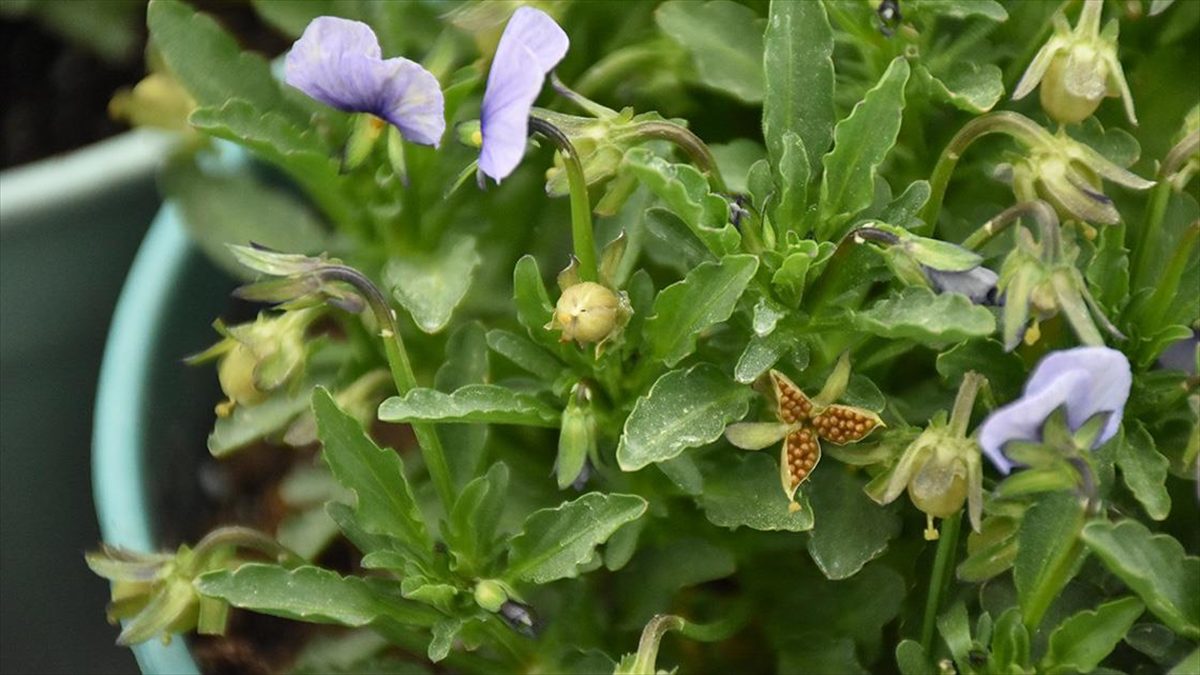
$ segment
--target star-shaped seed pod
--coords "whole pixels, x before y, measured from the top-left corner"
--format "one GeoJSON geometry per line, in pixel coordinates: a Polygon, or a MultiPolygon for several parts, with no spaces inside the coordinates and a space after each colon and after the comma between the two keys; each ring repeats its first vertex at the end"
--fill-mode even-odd
{"type": "Polygon", "coordinates": [[[810,477],[821,457],[821,440],[841,446],[859,441],[884,424],[876,413],[862,408],[833,404],[844,392],[849,379],[849,360],[844,355],[818,395],[812,399],[784,374],[773,369],[769,373],[775,395],[777,423],[741,423],[730,425],[726,430],[726,437],[735,446],[750,450],[762,449],[782,440],[780,459],[780,473],[781,485],[793,511],[801,508],[794,498],[799,486],[810,477]]]}

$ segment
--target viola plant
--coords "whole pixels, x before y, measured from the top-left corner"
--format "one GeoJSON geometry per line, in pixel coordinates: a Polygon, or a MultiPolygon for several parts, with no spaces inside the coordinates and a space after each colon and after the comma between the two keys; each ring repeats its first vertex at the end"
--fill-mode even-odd
{"type": "Polygon", "coordinates": [[[187,111],[187,137],[161,181],[198,245],[239,285],[213,337],[199,334],[190,367],[211,368],[222,393],[196,415],[212,423],[201,484],[237,467],[235,506],[163,532],[221,524],[197,543],[163,540],[163,552],[101,548],[86,561],[113,586],[110,620],[124,622],[121,645],[185,636],[204,671],[231,668],[223,652],[275,671],[517,673],[798,672],[802,673],[1200,672],[1200,541],[1197,537],[1200,289],[1196,59],[1200,59],[1198,2],[892,0],[398,3],[254,1],[258,16],[295,40],[275,68],[237,43],[216,21],[179,0],[152,0],[148,12],[155,82],[172,100],[132,99],[131,119],[184,121],[155,107],[187,111]],[[283,641],[253,631],[250,612],[326,626],[283,641]]]}

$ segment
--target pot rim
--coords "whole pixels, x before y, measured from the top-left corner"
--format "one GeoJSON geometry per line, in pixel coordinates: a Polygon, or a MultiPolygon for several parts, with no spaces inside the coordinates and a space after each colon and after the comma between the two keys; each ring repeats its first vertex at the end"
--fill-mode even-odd
{"type": "MultiPolygon", "coordinates": [[[[147,396],[151,363],[147,357],[168,313],[170,294],[192,250],[177,207],[168,201],[159,211],[138,251],[118,299],[106,343],[98,382],[93,434],[92,476],[95,505],[103,540],[110,545],[146,552],[158,550],[151,526],[143,465],[147,452],[142,419],[151,408],[147,396]]],[[[199,670],[183,639],[174,639],[168,644],[153,640],[131,647],[142,673],[178,673],[182,675],[199,675],[199,670]]]]}
{"type": "Polygon", "coordinates": [[[30,222],[29,215],[55,207],[63,202],[81,200],[93,195],[111,191],[115,185],[141,179],[159,163],[179,140],[179,134],[162,130],[138,128],[82,147],[78,149],[0,171],[3,197],[0,201],[0,231],[6,235],[21,229],[21,224],[30,222]]]}

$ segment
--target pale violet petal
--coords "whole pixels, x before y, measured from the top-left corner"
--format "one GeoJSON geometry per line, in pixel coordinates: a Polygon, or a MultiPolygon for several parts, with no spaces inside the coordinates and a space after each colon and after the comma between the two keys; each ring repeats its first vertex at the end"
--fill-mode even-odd
{"type": "Polygon", "coordinates": [[[981,425],[979,433],[979,442],[983,451],[1002,473],[1008,473],[1014,464],[1003,454],[1003,447],[1007,442],[1017,440],[1035,442],[1041,441],[1041,430],[1045,421],[1054,410],[1068,403],[1075,389],[1088,386],[1089,374],[1085,369],[1057,372],[1057,377],[1044,381],[1039,389],[1034,391],[1027,385],[1026,392],[1017,400],[994,411],[981,425]]]}
{"type": "Polygon", "coordinates": [[[962,272],[946,272],[927,267],[923,267],[926,276],[931,284],[938,293],[957,293],[967,296],[974,304],[988,304],[994,297],[998,276],[995,272],[987,268],[981,266],[962,272]]]}
{"type": "Polygon", "coordinates": [[[335,108],[347,111],[364,111],[377,92],[378,82],[370,66],[381,58],[381,50],[375,35],[369,26],[361,22],[331,17],[318,17],[311,22],[289,52],[285,60],[285,81],[309,96],[335,108]]]}
{"type": "Polygon", "coordinates": [[[1038,364],[1026,385],[1025,396],[1036,394],[1046,388],[1053,386],[1053,382],[1068,373],[1083,371],[1088,375],[1087,383],[1072,389],[1067,401],[1068,423],[1072,430],[1076,430],[1095,414],[1102,412],[1113,412],[1096,443],[1102,443],[1115,435],[1121,421],[1125,404],[1129,396],[1132,378],[1130,365],[1125,355],[1118,351],[1105,347],[1080,347],[1049,354],[1038,364]]]}
{"type": "Polygon", "coordinates": [[[569,39],[559,26],[545,13],[529,7],[521,7],[513,14],[499,42],[489,75],[482,105],[481,122],[482,145],[479,166],[483,173],[499,182],[516,168],[524,154],[528,132],[528,118],[534,103],[544,84],[546,74],[564,57],[569,46],[569,39]]]}
{"type": "Polygon", "coordinates": [[[437,146],[445,131],[444,98],[436,77],[416,62],[400,57],[380,61],[377,68],[381,84],[377,109],[370,111],[396,126],[407,140],[420,144],[437,146]]]}

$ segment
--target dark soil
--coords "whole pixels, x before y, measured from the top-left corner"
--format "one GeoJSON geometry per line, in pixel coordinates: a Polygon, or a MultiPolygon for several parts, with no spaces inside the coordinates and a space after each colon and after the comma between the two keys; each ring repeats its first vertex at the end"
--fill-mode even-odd
{"type": "Polygon", "coordinates": [[[0,19],[0,49],[3,78],[0,86],[4,99],[0,120],[0,168],[15,166],[84,146],[122,131],[127,127],[110,119],[107,113],[108,101],[117,89],[136,84],[144,70],[140,56],[127,64],[109,64],[80,47],[69,44],[32,21],[0,19]]]}

